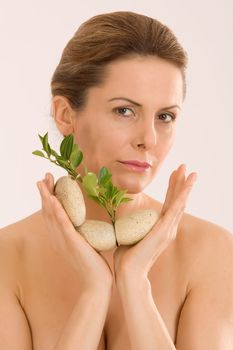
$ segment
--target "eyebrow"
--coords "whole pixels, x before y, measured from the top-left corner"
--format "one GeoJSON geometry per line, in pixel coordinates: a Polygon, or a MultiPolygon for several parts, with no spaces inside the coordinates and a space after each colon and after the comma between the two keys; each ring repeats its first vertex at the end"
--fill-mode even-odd
{"type": "MultiPolygon", "coordinates": [[[[115,97],[110,99],[109,98],[108,102],[116,100],[125,100],[139,107],[142,107],[142,105],[137,102],[127,98],[123,97],[115,97]]],[[[177,107],[177,108],[181,109],[179,105],[174,105],[166,107],[162,108],[164,109],[168,109],[177,107]]]]}

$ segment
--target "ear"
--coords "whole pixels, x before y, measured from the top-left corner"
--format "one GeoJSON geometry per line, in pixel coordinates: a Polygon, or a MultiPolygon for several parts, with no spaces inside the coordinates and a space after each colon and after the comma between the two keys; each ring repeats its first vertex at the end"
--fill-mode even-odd
{"type": "Polygon", "coordinates": [[[74,113],[67,99],[63,96],[62,96],[57,95],[52,98],[51,105],[51,113],[53,117],[57,127],[62,135],[66,136],[73,133],[74,131],[72,114],[74,113]]]}

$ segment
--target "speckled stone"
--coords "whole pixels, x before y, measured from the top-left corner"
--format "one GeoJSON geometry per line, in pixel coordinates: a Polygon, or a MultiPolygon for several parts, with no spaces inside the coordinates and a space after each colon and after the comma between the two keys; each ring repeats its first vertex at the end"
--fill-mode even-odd
{"type": "Polygon", "coordinates": [[[113,225],[109,223],[103,221],[97,220],[93,220],[89,219],[91,220],[86,220],[81,226],[76,228],[76,229],[87,241],[92,247],[99,251],[109,250],[115,248],[116,246],[116,241],[114,229],[113,225]]]}
{"type": "Polygon", "coordinates": [[[142,209],[120,218],[116,220],[115,225],[115,232],[118,245],[130,245],[135,243],[142,239],[151,229],[158,219],[160,215],[155,210],[147,209],[142,209]]]}
{"type": "Polygon", "coordinates": [[[54,191],[57,198],[61,203],[70,219],[74,226],[78,226],[82,225],[85,220],[86,216],[86,208],[82,192],[77,181],[73,179],[69,176],[63,176],[58,179],[55,185],[55,189],[54,191]]]}

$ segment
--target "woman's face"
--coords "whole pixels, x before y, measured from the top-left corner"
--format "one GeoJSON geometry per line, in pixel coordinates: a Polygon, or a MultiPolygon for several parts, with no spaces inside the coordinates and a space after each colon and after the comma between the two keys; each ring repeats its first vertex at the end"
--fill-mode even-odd
{"type": "Polygon", "coordinates": [[[139,57],[112,62],[107,68],[107,77],[103,86],[89,89],[86,108],[82,112],[78,112],[73,119],[74,134],[74,140],[80,147],[85,156],[79,170],[83,176],[85,164],[90,171],[97,173],[101,167],[106,166],[112,174],[112,180],[114,184],[122,189],[128,189],[128,193],[139,193],[151,182],[169,151],[174,141],[177,120],[172,118],[179,116],[183,97],[183,84],[180,70],[166,61],[158,58],[139,57]],[[141,162],[147,162],[151,165],[148,169],[139,172],[120,162],[129,160],[137,160],[141,162]]]}

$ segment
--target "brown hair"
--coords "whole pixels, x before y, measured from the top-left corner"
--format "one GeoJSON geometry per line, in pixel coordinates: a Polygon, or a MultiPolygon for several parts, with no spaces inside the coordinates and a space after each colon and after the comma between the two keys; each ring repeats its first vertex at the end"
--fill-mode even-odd
{"type": "Polygon", "coordinates": [[[183,80],[183,100],[186,95],[186,87],[185,70],[187,66],[187,54],[179,43],[176,37],[170,29],[159,21],[144,15],[126,11],[115,12],[97,15],[84,22],[81,25],[67,44],[64,49],[59,63],[52,77],[51,84],[51,88],[52,96],[58,95],[65,96],[74,110],[81,110],[85,105],[88,88],[101,85],[104,81],[106,64],[118,59],[139,55],[145,56],[150,55],[156,56],[166,60],[178,67],[181,72],[183,80]]]}

